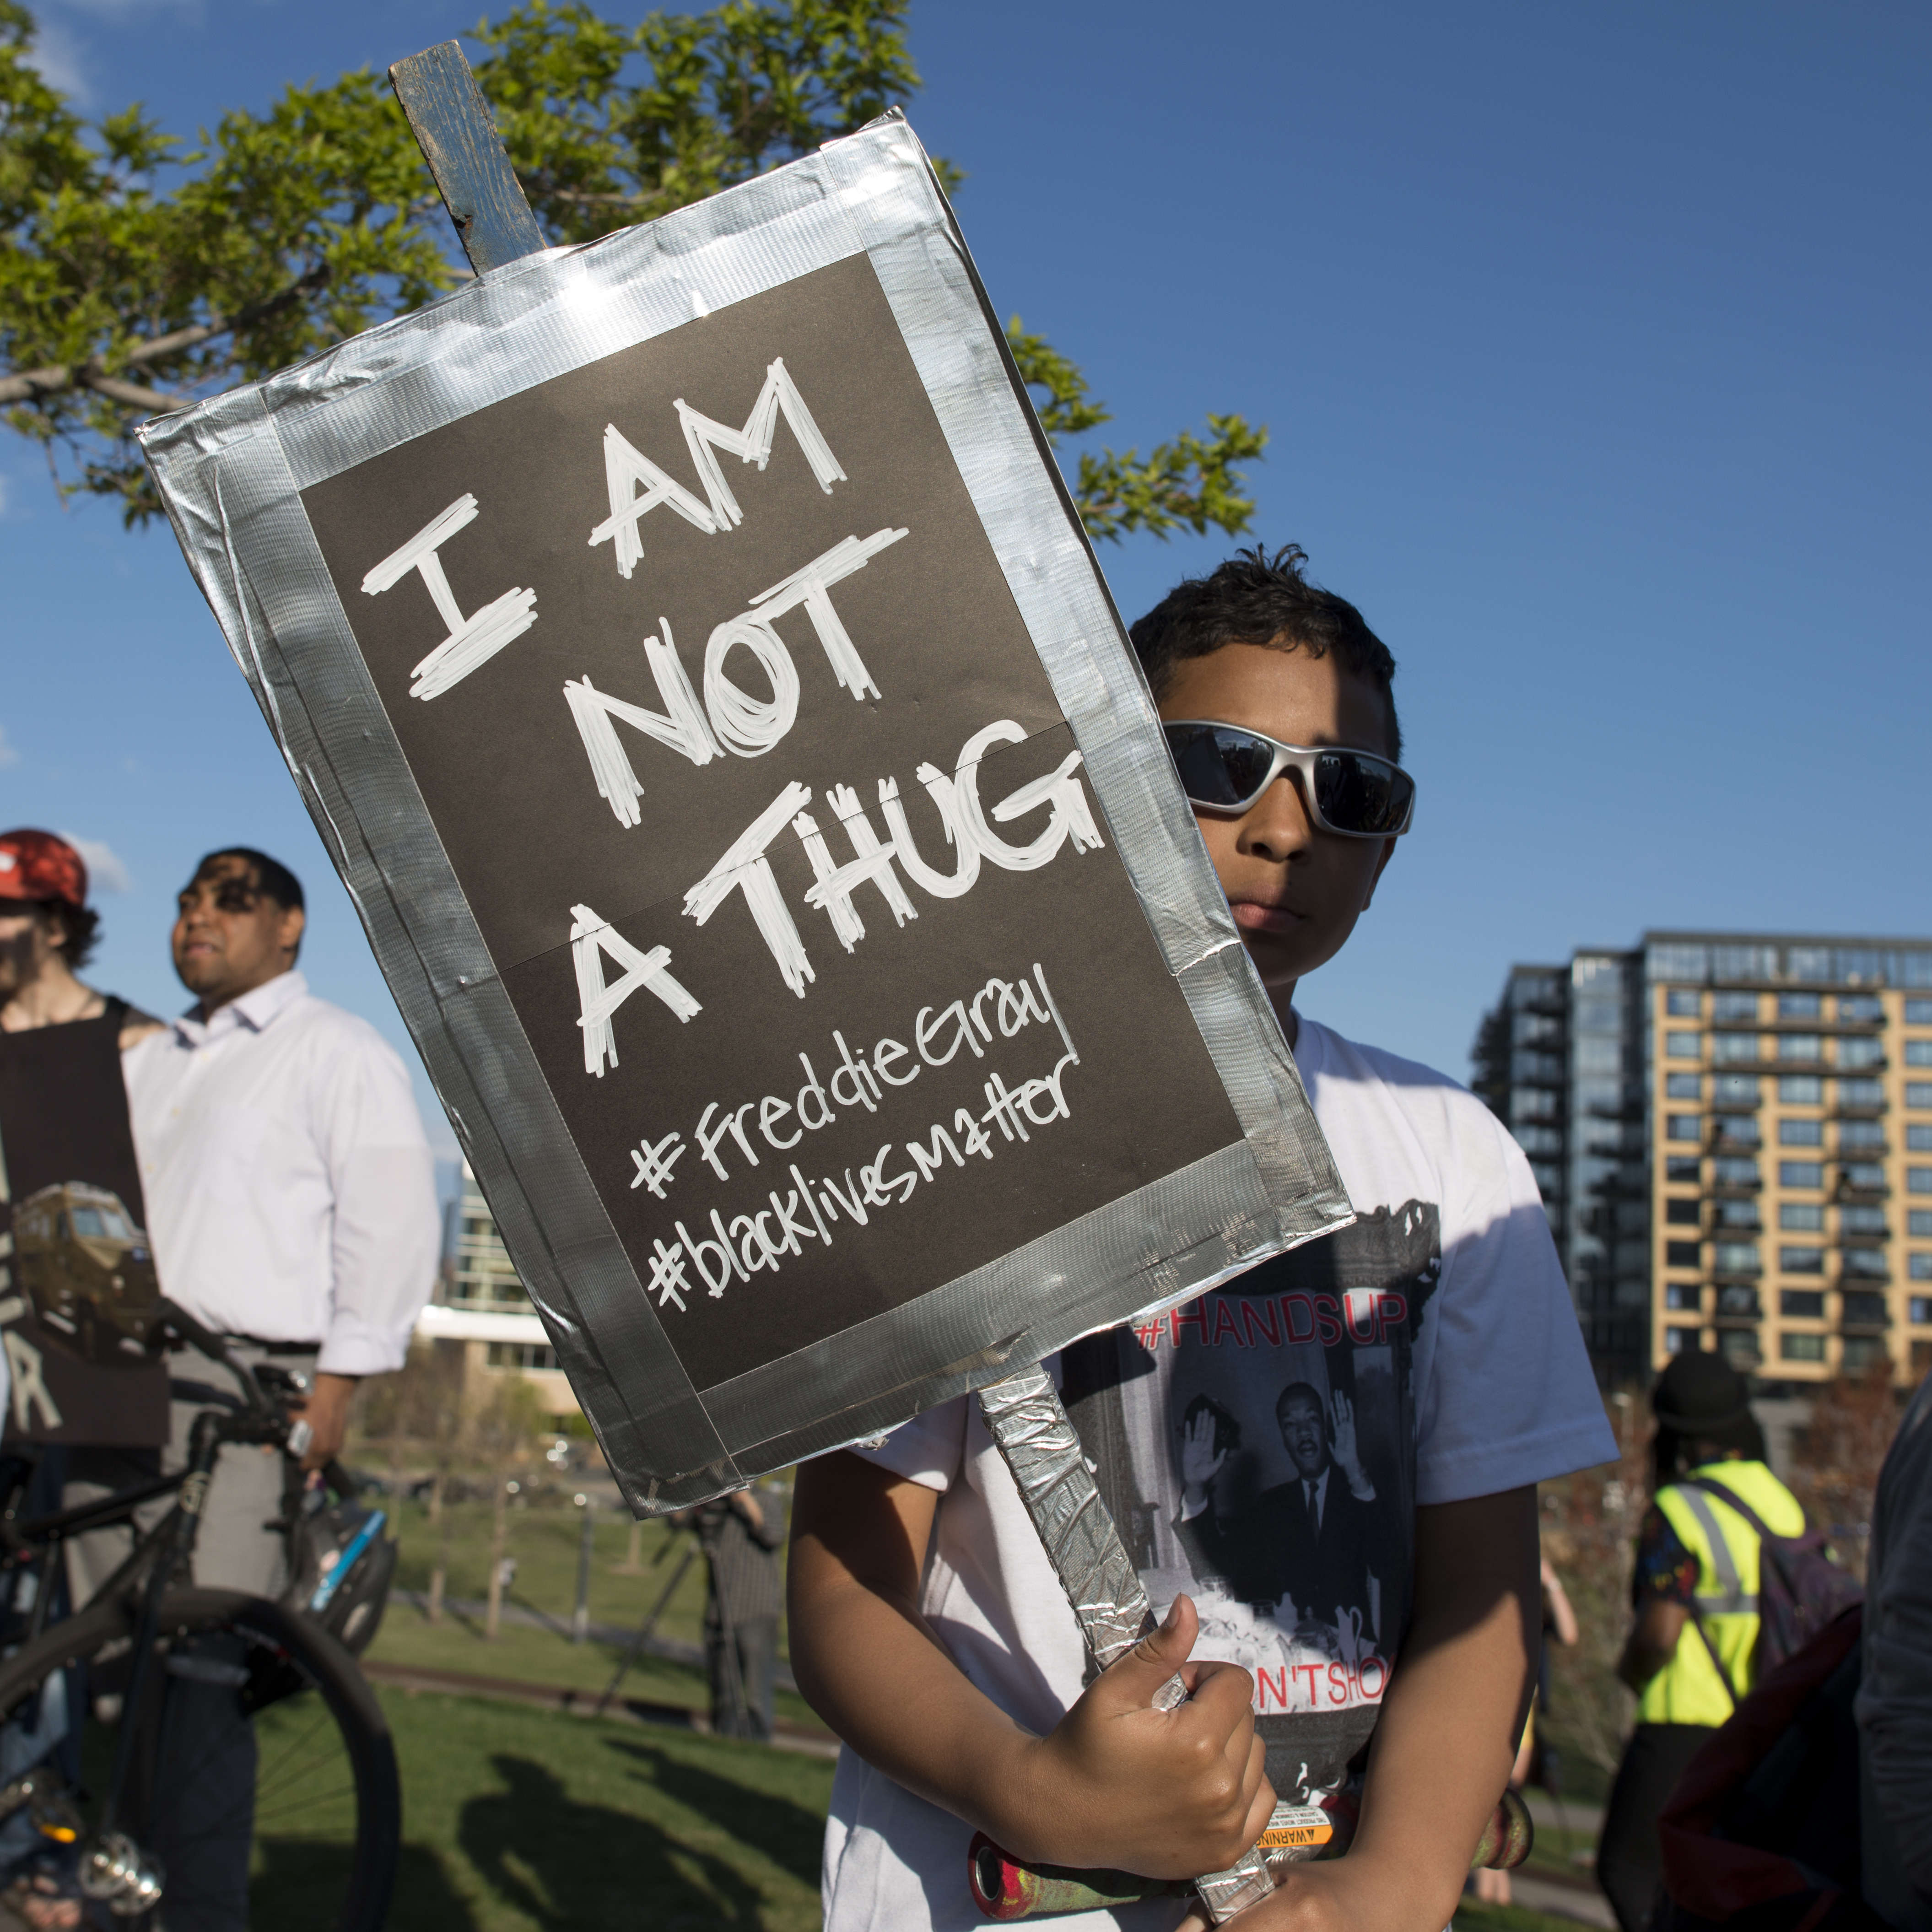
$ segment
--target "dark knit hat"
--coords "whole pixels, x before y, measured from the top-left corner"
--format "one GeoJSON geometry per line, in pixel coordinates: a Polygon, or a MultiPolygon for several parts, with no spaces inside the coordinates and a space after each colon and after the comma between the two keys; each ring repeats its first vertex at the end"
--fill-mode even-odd
{"type": "Polygon", "coordinates": [[[1652,1406],[1661,1429],[1683,1438],[1712,1442],[1723,1446],[1745,1447],[1756,1438],[1756,1426],[1748,1405],[1748,1386],[1743,1376],[1715,1353],[1695,1352],[1678,1355],[1669,1364],[1652,1392],[1652,1406]]]}

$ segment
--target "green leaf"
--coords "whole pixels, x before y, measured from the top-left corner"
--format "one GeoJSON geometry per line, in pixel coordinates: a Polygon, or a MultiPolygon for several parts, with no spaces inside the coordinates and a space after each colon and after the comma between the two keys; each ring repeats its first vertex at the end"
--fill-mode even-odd
{"type": "MultiPolygon", "coordinates": [[[[65,460],[59,487],[116,500],[130,524],[160,512],[130,430],[148,413],[269,374],[445,292],[466,274],[439,195],[386,80],[364,69],[325,86],[292,85],[262,114],[237,110],[188,147],[134,106],[90,125],[32,65],[34,20],[17,0],[0,0],[0,412],[11,428],[65,460]]],[[[922,84],[907,46],[907,0],[730,0],[706,14],[652,13],[634,26],[606,20],[580,0],[530,0],[474,30],[478,78],[540,224],[552,242],[582,242],[698,200],[800,156],[910,100],[922,84]]],[[[1210,417],[1208,439],[1184,434],[1149,457],[1082,454],[1078,491],[1088,530],[1096,537],[1178,527],[1245,530],[1252,508],[1234,464],[1258,456],[1266,435],[1234,417],[1210,417]]],[[[1006,337],[1052,442],[1109,421],[1076,365],[1013,318],[1006,337]]],[[[938,158],[934,172],[950,194],[965,176],[938,158]]]]}

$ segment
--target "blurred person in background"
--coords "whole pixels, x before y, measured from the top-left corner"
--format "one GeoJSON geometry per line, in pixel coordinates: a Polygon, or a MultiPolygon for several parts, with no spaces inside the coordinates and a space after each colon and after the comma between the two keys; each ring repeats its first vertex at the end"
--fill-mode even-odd
{"type": "MultiPolygon", "coordinates": [[[[433,1288],[441,1239],[432,1159],[403,1060],[367,1022],[312,995],[296,964],[306,917],[300,883],[272,856],[239,846],[208,854],[180,893],[171,944],[176,971],[196,1003],[172,1024],[140,1038],[122,1058],[140,1174],[162,1291],[250,1363],[269,1363],[302,1378],[312,1436],[302,1466],[317,1471],[340,1450],[358,1381],[402,1366],[412,1328],[433,1288]]],[[[184,1860],[196,1862],[185,1892],[209,1903],[191,1928],[171,1914],[169,1932],[239,1932],[244,1924],[256,1756],[253,1730],[231,1696],[213,1688],[178,1720],[177,1760],[196,1765],[172,1816],[158,1820],[157,1848],[179,1882],[184,1860]]],[[[287,1534],[302,1480],[287,1458],[232,1445],[223,1450],[206,1502],[194,1565],[196,1584],[274,1598],[288,1584],[287,1534]]],[[[234,1384],[226,1371],[195,1354],[176,1354],[179,1390],[160,1466],[170,1472],[185,1465],[189,1429],[196,1413],[234,1384]]],[[[70,1460],[69,1502],[128,1486],[154,1467],[125,1451],[75,1451],[70,1460]]],[[[128,1549],[128,1532],[116,1528],[69,1546],[76,1598],[103,1582],[128,1549]]]]}
{"type": "Polygon", "coordinates": [[[1932,1376],[1922,1381],[1900,1423],[1879,1480],[1873,1513],[1862,1635],[1862,1673],[1855,1706],[1858,1736],[1862,1897],[1865,1905],[1895,1932],[1932,1932],[1932,1376]]]}
{"type": "Polygon", "coordinates": [[[784,1586],[776,1552],[786,1540],[782,1508],[770,1496],[764,1503],[748,1490],[673,1514],[674,1524],[695,1530],[707,1558],[709,1587],[704,1626],[713,1733],[768,1742],[773,1734],[778,1621],[784,1604],[784,1586]]]}
{"type": "MultiPolygon", "coordinates": [[[[0,1219],[1,1343],[12,1397],[3,1410],[10,1441],[37,1445],[101,1442],[158,1445],[165,1434],[166,1376],[139,1351],[143,1318],[156,1293],[121,1066],[122,1051],[160,1030],[160,1022],[78,978],[99,939],[100,916],[88,904],[88,871],[70,842],[44,830],[20,829],[0,835],[0,1219]]],[[[38,1508],[56,1506],[60,1472],[50,1462],[38,1508]]]]}
{"type": "Polygon", "coordinates": [[[1750,1409],[1745,1379],[1715,1354],[1694,1352],[1675,1358],[1652,1391],[1655,1418],[1654,1498],[1640,1528],[1633,1593],[1636,1618],[1617,1670],[1639,1698],[1637,1721],[1609,1798],[1598,1856],[1597,1875],[1624,1932],[1645,1932],[1663,1876],[1656,1819],[1690,1760],[1755,1685],[1754,1654],[1759,1634],[1760,1537],[1748,1522],[1715,1496],[1686,1484],[1686,1478],[1709,1478],[1737,1497],[1777,1536],[1797,1535],[1805,1528],[1803,1508],[1766,1464],[1763,1433],[1750,1409]]]}
{"type": "Polygon", "coordinates": [[[106,1022],[101,1030],[124,1052],[162,1024],[114,994],[102,994],[76,976],[99,940],[100,914],[87,904],[88,874],[81,854],[68,842],[46,831],[23,828],[0,834],[0,1031],[16,1034],[56,1025],[106,1022]]]}

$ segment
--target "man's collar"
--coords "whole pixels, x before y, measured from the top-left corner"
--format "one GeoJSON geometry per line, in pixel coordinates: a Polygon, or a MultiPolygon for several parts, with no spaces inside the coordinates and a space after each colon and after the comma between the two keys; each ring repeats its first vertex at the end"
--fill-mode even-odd
{"type": "Polygon", "coordinates": [[[174,1022],[178,1034],[191,1045],[200,1045],[208,1040],[243,1026],[256,1033],[262,1032],[280,1013],[308,992],[304,976],[297,969],[292,969],[223,1005],[206,1023],[201,1021],[193,1008],[174,1022]]]}

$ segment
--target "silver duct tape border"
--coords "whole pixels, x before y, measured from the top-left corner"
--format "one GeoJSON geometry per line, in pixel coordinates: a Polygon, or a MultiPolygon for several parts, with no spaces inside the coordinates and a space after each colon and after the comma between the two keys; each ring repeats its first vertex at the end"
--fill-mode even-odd
{"type": "Polygon", "coordinates": [[[1094,1667],[1102,1670],[1138,1642],[1152,1622],[1149,1600],[1095,1485],[1077,1434],[1047,1373],[1036,1366],[981,1388],[977,1399],[990,1436],[1007,1466],[1076,1615],[1094,1667]]]}
{"type": "Polygon", "coordinates": [[[1348,1220],[1348,1204],[1264,995],[1246,961],[1160,739],[1154,711],[1064,486],[1042,448],[998,327],[919,142],[896,113],[803,160],[645,226],[507,265],[445,299],[267,380],[143,426],[141,437],[178,536],[342,877],[537,1309],[633,1508],[658,1511],[717,1493],[803,1455],[870,1435],[1075,1338],[1348,1220]],[[632,1270],[550,1094],[378,698],[299,502],[299,491],[416,436],[803,274],[864,252],[875,269],[1084,759],[1110,835],[1229,1093],[1244,1142],[829,1343],[700,1395],[685,1374],[632,1270]]]}

